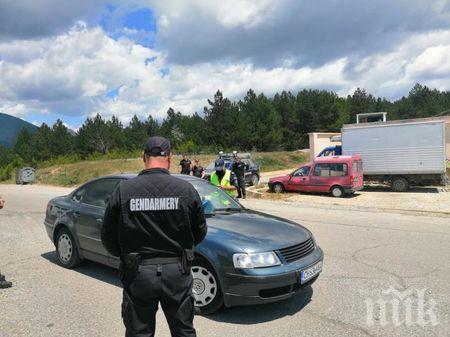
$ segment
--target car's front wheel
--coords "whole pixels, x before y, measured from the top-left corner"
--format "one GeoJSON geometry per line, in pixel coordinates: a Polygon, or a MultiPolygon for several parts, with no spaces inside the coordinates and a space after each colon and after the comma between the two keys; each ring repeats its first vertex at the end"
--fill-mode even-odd
{"type": "Polygon", "coordinates": [[[75,267],[81,262],[81,258],[79,256],[77,244],[72,235],[68,229],[64,227],[58,233],[56,237],[56,251],[58,259],[59,264],[64,267],[70,269],[75,267]]]}
{"type": "Polygon", "coordinates": [[[256,174],[252,174],[251,179],[251,185],[253,186],[257,186],[259,182],[259,176],[256,174]]]}
{"type": "Polygon", "coordinates": [[[204,259],[196,258],[192,265],[191,270],[193,277],[193,288],[194,302],[197,312],[201,314],[212,314],[221,308],[223,304],[223,296],[219,280],[214,270],[204,259]]]}
{"type": "Polygon", "coordinates": [[[273,192],[276,193],[283,193],[285,189],[284,190],[284,186],[280,183],[275,183],[272,188],[273,192]]]}

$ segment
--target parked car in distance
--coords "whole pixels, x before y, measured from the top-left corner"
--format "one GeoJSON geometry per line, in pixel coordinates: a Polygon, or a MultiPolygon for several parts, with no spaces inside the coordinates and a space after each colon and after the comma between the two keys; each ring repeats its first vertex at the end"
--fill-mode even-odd
{"type": "Polygon", "coordinates": [[[362,158],[358,155],[346,156],[322,157],[318,158],[313,162],[302,166],[287,176],[280,176],[271,178],[268,184],[271,191],[276,193],[280,193],[285,191],[298,192],[307,192],[330,193],[335,197],[342,197],[346,194],[352,194],[356,191],[362,190],[364,185],[363,177],[362,158]]]}
{"type": "MultiPolygon", "coordinates": [[[[248,169],[245,173],[245,178],[246,184],[251,186],[255,186],[259,183],[260,177],[260,169],[259,165],[252,159],[248,155],[241,160],[248,165],[248,169]]],[[[225,154],[220,156],[224,161],[227,168],[231,169],[234,161],[234,155],[225,154]]],[[[204,179],[209,180],[210,176],[214,170],[214,160],[205,168],[205,172],[204,179]]]]}
{"type": "MultiPolygon", "coordinates": [[[[204,240],[195,247],[195,259],[191,268],[193,276],[193,293],[197,309],[204,314],[212,313],[224,305],[228,307],[239,305],[261,304],[283,300],[313,283],[318,277],[322,269],[323,253],[309,230],[297,223],[260,212],[247,209],[223,191],[202,179],[185,175],[175,175],[194,186],[202,199],[208,227],[208,232],[204,240]]],[[[135,174],[120,174],[100,178],[87,182],[68,195],[54,198],[49,201],[44,222],[48,236],[55,246],[58,263],[67,268],[74,268],[84,259],[90,260],[118,268],[120,259],[107,253],[101,242],[101,231],[103,224],[103,217],[107,200],[114,189],[121,181],[135,177],[135,174]]]]}

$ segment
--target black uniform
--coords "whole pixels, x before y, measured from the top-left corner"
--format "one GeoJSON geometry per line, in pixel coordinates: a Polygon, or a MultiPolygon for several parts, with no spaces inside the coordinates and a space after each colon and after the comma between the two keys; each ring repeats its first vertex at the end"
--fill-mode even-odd
{"type": "Polygon", "coordinates": [[[204,170],[204,168],[200,165],[194,165],[192,169],[192,172],[195,177],[197,177],[201,178],[203,174],[204,170]]]}
{"type": "Polygon", "coordinates": [[[188,159],[182,159],[180,162],[181,170],[181,174],[184,174],[189,175],[191,171],[191,161],[188,159]]]}
{"type": "Polygon", "coordinates": [[[236,175],[238,184],[237,188],[238,194],[238,198],[245,198],[246,196],[246,191],[245,174],[246,170],[248,170],[249,166],[245,163],[242,161],[235,161],[232,166],[232,170],[236,175]]]}
{"type": "Polygon", "coordinates": [[[111,195],[105,214],[102,232],[102,241],[106,249],[114,256],[122,256],[121,278],[124,286],[122,314],[126,330],[126,336],[154,336],[155,328],[155,315],[160,301],[173,336],[197,336],[193,326],[194,304],[191,290],[193,281],[189,265],[184,264],[185,249],[189,250],[202,241],[206,234],[207,228],[200,197],[194,187],[189,183],[170,175],[169,171],[164,169],[150,169],[142,171],[136,178],[122,182],[111,195]],[[135,269],[128,267],[134,263],[138,264],[135,269]]]}

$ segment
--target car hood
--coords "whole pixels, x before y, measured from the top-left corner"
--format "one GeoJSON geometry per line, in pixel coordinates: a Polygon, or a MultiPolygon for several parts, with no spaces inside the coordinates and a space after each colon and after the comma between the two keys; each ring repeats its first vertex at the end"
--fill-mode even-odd
{"type": "Polygon", "coordinates": [[[276,250],[298,244],[305,241],[311,237],[311,233],[304,227],[294,222],[284,219],[263,213],[249,210],[232,213],[218,213],[208,218],[207,222],[208,226],[208,234],[207,239],[220,242],[225,242],[235,250],[238,249],[249,253],[276,250]]]}

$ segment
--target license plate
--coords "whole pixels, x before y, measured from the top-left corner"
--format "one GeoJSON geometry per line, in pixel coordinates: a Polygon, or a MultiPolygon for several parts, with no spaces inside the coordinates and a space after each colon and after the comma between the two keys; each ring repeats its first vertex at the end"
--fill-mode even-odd
{"type": "Polygon", "coordinates": [[[302,284],[306,282],[321,272],[322,268],[322,261],[317,263],[311,267],[302,271],[301,270],[300,279],[300,283],[302,284]]]}

